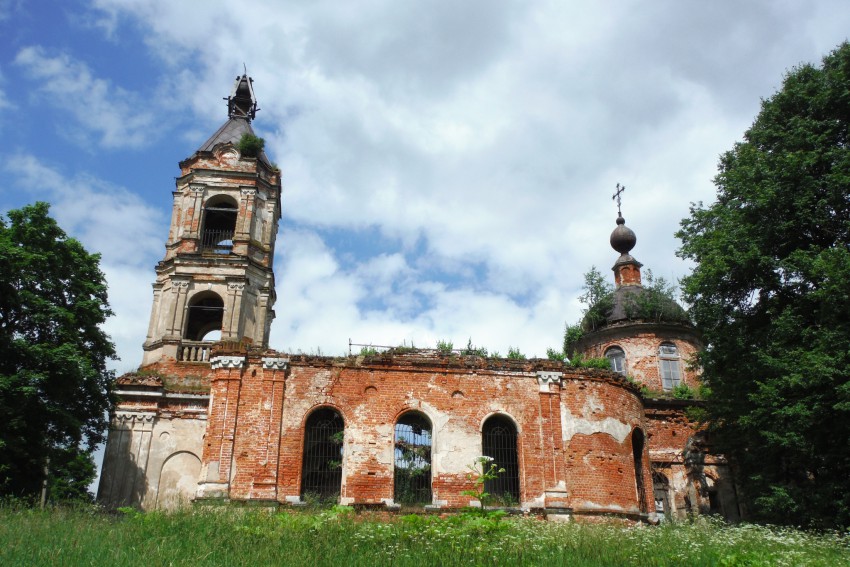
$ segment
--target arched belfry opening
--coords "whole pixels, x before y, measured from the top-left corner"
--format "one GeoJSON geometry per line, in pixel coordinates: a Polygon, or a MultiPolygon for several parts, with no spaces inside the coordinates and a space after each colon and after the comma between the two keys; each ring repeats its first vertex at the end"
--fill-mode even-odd
{"type": "Polygon", "coordinates": [[[496,478],[486,481],[484,487],[485,491],[494,497],[503,505],[511,505],[519,503],[520,499],[519,465],[517,441],[517,427],[511,419],[503,415],[493,415],[485,421],[482,430],[482,443],[483,455],[491,458],[498,470],[505,469],[496,478]]]}
{"type": "Polygon", "coordinates": [[[187,320],[184,338],[190,341],[217,340],[222,329],[224,306],[222,298],[213,292],[204,292],[193,297],[187,310],[187,320]],[[216,338],[215,332],[219,333],[216,338]]]}
{"type": "Polygon", "coordinates": [[[228,254],[232,251],[238,211],[236,204],[227,198],[213,198],[204,206],[203,228],[201,238],[201,252],[221,254],[228,254]]]}

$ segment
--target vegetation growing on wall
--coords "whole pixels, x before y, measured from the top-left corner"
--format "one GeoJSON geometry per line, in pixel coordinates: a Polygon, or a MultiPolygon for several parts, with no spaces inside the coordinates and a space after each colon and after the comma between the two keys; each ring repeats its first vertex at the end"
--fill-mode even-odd
{"type": "MultiPolygon", "coordinates": [[[[625,319],[631,321],[685,323],[690,322],[689,314],[676,301],[677,288],[662,277],[656,278],[648,268],[643,274],[643,284],[641,289],[628,291],[620,295],[625,319]]],[[[565,325],[561,354],[570,360],[577,356],[576,346],[586,333],[596,331],[606,326],[616,306],[617,295],[613,285],[605,279],[596,267],[592,266],[584,275],[583,294],[578,298],[585,306],[582,319],[578,323],[565,325]]]]}
{"type": "Polygon", "coordinates": [[[244,133],[237,144],[237,148],[242,156],[254,158],[258,157],[264,148],[265,140],[262,138],[249,133],[244,133]]]}

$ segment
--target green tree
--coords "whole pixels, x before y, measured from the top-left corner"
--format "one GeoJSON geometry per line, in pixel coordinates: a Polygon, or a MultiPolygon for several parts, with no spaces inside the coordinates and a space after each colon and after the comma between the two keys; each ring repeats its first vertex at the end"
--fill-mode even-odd
{"type": "Polygon", "coordinates": [[[584,330],[592,331],[604,325],[614,306],[614,287],[599,271],[596,266],[592,266],[589,271],[584,274],[584,292],[578,299],[586,306],[583,310],[583,318],[581,325],[584,330]]]}
{"type": "Polygon", "coordinates": [[[738,477],[754,513],[773,522],[850,526],[850,213],[850,46],[846,42],[824,58],[822,66],[802,65],[787,73],[780,91],[762,102],[760,113],[742,141],[721,157],[716,179],[717,201],[709,206],[694,205],[677,235],[683,243],[678,255],[696,262],[693,272],[683,280],[684,295],[708,346],[700,355],[704,380],[711,389],[709,410],[715,442],[738,465],[738,477]]]}
{"type": "Polygon", "coordinates": [[[99,256],[88,253],[78,241],[68,237],[48,214],[49,206],[44,202],[8,212],[8,220],[0,217],[0,379],[0,413],[3,417],[3,426],[0,430],[0,494],[30,498],[40,492],[45,464],[49,462],[50,498],[61,499],[85,496],[95,471],[91,452],[102,441],[107,424],[106,413],[111,407],[110,388],[112,376],[106,368],[106,361],[114,356],[114,347],[100,327],[110,314],[104,277],[99,268],[99,256]]]}

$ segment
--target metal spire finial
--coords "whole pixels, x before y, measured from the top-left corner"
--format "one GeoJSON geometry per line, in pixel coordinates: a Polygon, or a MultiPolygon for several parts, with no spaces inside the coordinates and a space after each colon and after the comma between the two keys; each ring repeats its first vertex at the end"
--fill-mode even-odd
{"type": "Polygon", "coordinates": [[[622,218],[621,207],[621,194],[625,191],[626,187],[620,185],[618,182],[616,186],[617,190],[612,197],[612,200],[616,200],[618,208],[618,217],[622,218]]]}

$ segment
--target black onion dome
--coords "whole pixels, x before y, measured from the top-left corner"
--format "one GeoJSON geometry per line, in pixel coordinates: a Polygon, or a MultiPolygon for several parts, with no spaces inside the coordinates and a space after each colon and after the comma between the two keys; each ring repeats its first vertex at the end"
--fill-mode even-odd
{"type": "Polygon", "coordinates": [[[632,250],[636,244],[636,235],[630,228],[626,227],[624,218],[620,216],[616,219],[617,226],[612,232],[610,238],[610,243],[613,249],[622,254],[626,254],[632,250]]]}

